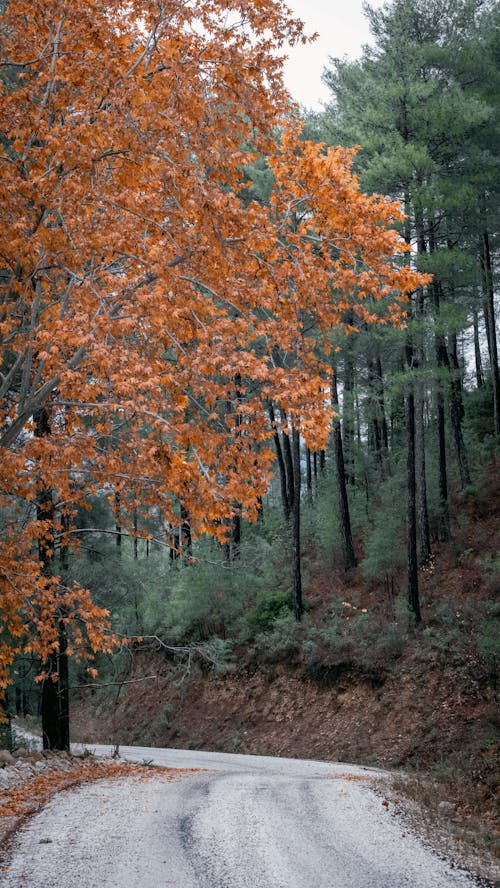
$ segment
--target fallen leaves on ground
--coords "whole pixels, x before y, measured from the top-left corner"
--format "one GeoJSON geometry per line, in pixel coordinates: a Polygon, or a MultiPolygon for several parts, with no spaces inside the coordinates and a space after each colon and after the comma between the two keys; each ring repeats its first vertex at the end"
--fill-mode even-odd
{"type": "Polygon", "coordinates": [[[367,775],[361,775],[346,773],[341,773],[337,774],[333,774],[329,775],[331,779],[347,780],[353,782],[361,782],[370,783],[373,778],[367,775]]]}
{"type": "Polygon", "coordinates": [[[143,780],[152,777],[163,779],[168,782],[196,769],[159,768],[126,763],[81,760],[68,771],[52,770],[26,781],[20,786],[0,793],[0,817],[22,817],[36,812],[54,795],[59,791],[89,783],[101,779],[114,779],[124,777],[132,777],[143,780]]]}

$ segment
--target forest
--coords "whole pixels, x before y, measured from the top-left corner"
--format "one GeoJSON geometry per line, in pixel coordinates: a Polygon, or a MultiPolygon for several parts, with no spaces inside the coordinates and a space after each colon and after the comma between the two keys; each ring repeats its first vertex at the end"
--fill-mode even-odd
{"type": "MultiPolygon", "coordinates": [[[[496,699],[499,667],[498,534],[500,387],[497,339],[499,228],[500,15],[494,0],[390,0],[380,9],[365,7],[374,40],[356,61],[332,58],[323,76],[331,99],[320,113],[298,108],[283,87],[283,48],[310,39],[280,0],[127,1],[6,0],[0,14],[0,202],[0,444],[0,679],[4,715],[40,717],[45,749],[69,749],[73,705],[80,714],[110,708],[126,683],[150,678],[167,664],[187,684],[195,673],[247,683],[277,666],[321,685],[354,674],[374,687],[413,668],[436,670],[480,703],[487,716],[476,733],[489,800],[498,741],[490,705],[496,699]]],[[[159,744],[175,715],[167,698],[156,705],[163,721],[149,737],[159,744]]]]}

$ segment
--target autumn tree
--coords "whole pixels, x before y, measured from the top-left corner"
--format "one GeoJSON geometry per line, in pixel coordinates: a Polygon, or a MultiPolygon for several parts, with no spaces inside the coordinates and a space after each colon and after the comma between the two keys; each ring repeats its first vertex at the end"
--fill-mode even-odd
{"type": "Polygon", "coordinates": [[[107,612],[95,606],[86,590],[65,582],[64,555],[78,537],[73,516],[93,492],[106,491],[115,509],[120,533],[140,509],[159,509],[167,524],[177,528],[189,516],[189,535],[209,532],[222,539],[235,513],[255,518],[270,477],[273,456],[268,444],[272,431],[262,399],[288,414],[293,432],[318,447],[325,442],[330,418],[328,350],[331,327],[341,320],[343,301],[349,293],[359,317],[372,322],[371,300],[387,300],[389,320],[400,318],[398,296],[414,287],[419,278],[393,261],[402,244],[390,226],[399,212],[384,199],[363,196],[349,170],[351,155],[300,142],[295,125],[276,148],[274,134],[291,108],[282,84],[279,50],[283,42],[301,39],[302,29],[278,0],[207,1],[193,6],[177,2],[68,2],[64,0],[12,1],[1,17],[2,119],[0,200],[3,208],[0,328],[2,340],[0,435],[3,474],[0,503],[3,539],[0,574],[3,633],[0,651],[1,685],[8,681],[8,666],[19,649],[35,654],[42,664],[44,744],[64,748],[69,743],[68,712],[62,682],[70,655],[86,658],[113,645],[107,612]],[[243,185],[244,145],[269,156],[277,184],[271,205],[242,204],[237,193],[243,185]],[[309,213],[300,226],[290,230],[290,207],[305,199],[309,213]],[[291,357],[285,366],[275,365],[277,347],[291,357]],[[305,319],[312,319],[317,336],[307,335],[305,319]]]}

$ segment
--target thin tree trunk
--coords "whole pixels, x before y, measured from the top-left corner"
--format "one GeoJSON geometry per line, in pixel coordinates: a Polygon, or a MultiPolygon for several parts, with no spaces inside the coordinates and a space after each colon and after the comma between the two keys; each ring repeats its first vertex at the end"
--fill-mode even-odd
{"type": "MultiPolygon", "coordinates": [[[[427,492],[424,413],[424,386],[422,376],[418,372],[424,366],[424,352],[422,331],[420,327],[424,314],[424,290],[420,288],[416,291],[415,308],[415,317],[419,323],[417,329],[417,344],[413,351],[414,366],[417,371],[415,405],[415,450],[417,526],[420,555],[420,565],[425,566],[429,564],[431,553],[427,492]]],[[[425,241],[422,234],[419,239],[419,252],[425,252],[425,241]]]]}
{"type": "Polygon", "coordinates": [[[369,402],[370,406],[369,411],[370,418],[369,423],[369,445],[374,455],[379,474],[381,480],[385,480],[386,476],[385,469],[385,462],[382,450],[382,437],[379,408],[379,386],[373,358],[369,357],[367,358],[369,402]]]}
{"type": "Polygon", "coordinates": [[[479,330],[478,313],[474,308],[473,313],[473,328],[474,342],[475,364],[476,382],[477,388],[481,388],[484,384],[484,379],[479,337],[479,330]]]}
{"type": "Polygon", "coordinates": [[[498,354],[494,300],[493,271],[488,230],[484,229],[481,240],[481,262],[486,325],[493,392],[494,428],[496,435],[500,435],[500,376],[498,360],[498,354]]]}
{"type": "MultiPolygon", "coordinates": [[[[67,643],[64,619],[64,614],[60,614],[57,618],[58,649],[47,656],[41,665],[46,676],[42,682],[41,706],[43,749],[69,750],[69,693],[67,643]]],[[[39,557],[42,573],[48,580],[53,574],[55,509],[51,490],[43,486],[37,495],[37,520],[47,522],[48,528],[40,536],[38,544],[39,557]]],[[[34,414],[35,437],[43,438],[51,435],[50,419],[48,410],[45,406],[34,414]]]]}
{"type": "Polygon", "coordinates": [[[344,362],[343,414],[343,437],[346,475],[346,482],[354,487],[355,483],[354,442],[354,365],[353,358],[347,347],[347,351],[344,362]]]}
{"type": "Polygon", "coordinates": [[[307,487],[308,497],[311,502],[312,499],[312,474],[311,455],[311,451],[309,447],[306,447],[306,483],[307,487]]]}
{"type": "MultiPolygon", "coordinates": [[[[340,524],[342,537],[344,564],[345,570],[353,569],[357,564],[352,537],[344,461],[342,434],[340,420],[337,414],[333,421],[333,430],[334,452],[336,470],[340,524]]],[[[338,408],[339,403],[335,370],[332,375],[332,399],[334,408],[338,408]]]]}
{"type": "Polygon", "coordinates": [[[292,439],[291,447],[293,458],[294,480],[294,492],[292,512],[292,544],[293,566],[293,610],[296,620],[301,620],[303,613],[302,580],[301,569],[301,541],[300,518],[301,477],[300,462],[300,436],[298,431],[293,427],[291,435],[292,439]]]}
{"type": "MultiPolygon", "coordinates": [[[[408,331],[406,341],[406,363],[409,377],[405,400],[406,437],[407,451],[407,513],[406,517],[407,531],[407,587],[409,618],[410,625],[417,626],[421,621],[419,594],[417,552],[416,476],[415,447],[415,417],[414,384],[411,374],[413,373],[414,361],[413,345],[410,331],[408,331]]],[[[408,246],[411,242],[411,204],[409,192],[405,192],[405,210],[406,216],[404,224],[405,240],[408,246]]],[[[410,301],[410,319],[412,306],[410,301]]]]}
{"type": "Polygon", "coordinates": [[[273,439],[275,447],[279,473],[281,497],[284,515],[288,522],[291,510],[291,504],[289,500],[288,493],[289,486],[287,482],[287,472],[279,433],[276,424],[276,420],[273,406],[270,402],[268,409],[270,419],[273,430],[273,439]]]}
{"type": "Polygon", "coordinates": [[[457,347],[457,338],[456,333],[452,332],[449,337],[449,353],[452,372],[450,391],[450,414],[455,446],[461,481],[462,490],[469,486],[471,482],[466,448],[462,430],[462,423],[464,415],[464,410],[462,398],[461,370],[458,358],[457,347]]]}
{"type": "Polygon", "coordinates": [[[408,588],[408,604],[411,624],[415,626],[419,625],[422,619],[420,610],[418,576],[417,551],[416,502],[415,446],[414,397],[412,383],[410,383],[406,398],[407,462],[407,566],[408,588]]]}
{"type": "Polygon", "coordinates": [[[134,533],[133,548],[134,560],[138,560],[138,514],[137,507],[134,507],[133,516],[133,523],[134,533]]]}
{"type": "MultiPolygon", "coordinates": [[[[441,284],[435,276],[431,285],[435,316],[435,331],[434,335],[436,358],[439,377],[437,383],[436,399],[437,419],[438,445],[439,475],[439,536],[442,542],[447,542],[450,538],[450,524],[447,473],[446,432],[445,429],[445,403],[443,391],[443,380],[439,371],[444,370],[449,370],[449,364],[447,351],[443,333],[439,330],[440,318],[441,284]]],[[[432,254],[435,250],[434,236],[431,224],[429,238],[429,247],[432,254]]]]}
{"type": "Polygon", "coordinates": [[[424,413],[424,402],[420,392],[419,384],[419,395],[415,400],[414,414],[415,418],[415,454],[416,476],[416,498],[417,518],[420,558],[420,565],[425,566],[429,564],[431,552],[427,494],[425,444],[424,413]]]}
{"type": "MultiPolygon", "coordinates": [[[[290,434],[284,433],[282,439],[283,443],[284,461],[286,470],[287,492],[287,497],[292,511],[295,498],[295,475],[292,451],[292,446],[290,438],[290,434]]],[[[281,409],[284,427],[288,427],[288,421],[285,412],[281,409]]]]}

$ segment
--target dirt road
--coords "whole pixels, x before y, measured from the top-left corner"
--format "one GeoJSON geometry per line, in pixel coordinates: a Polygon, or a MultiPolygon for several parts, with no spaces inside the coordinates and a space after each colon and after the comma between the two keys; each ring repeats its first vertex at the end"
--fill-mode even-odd
{"type": "Polygon", "coordinates": [[[170,783],[155,776],[143,781],[133,778],[99,782],[59,794],[21,830],[15,842],[9,866],[0,879],[5,888],[165,888],[403,888],[469,888],[477,883],[435,856],[405,826],[400,817],[369,786],[375,772],[358,767],[297,760],[128,747],[120,750],[122,757],[182,768],[204,768],[170,783]]]}

